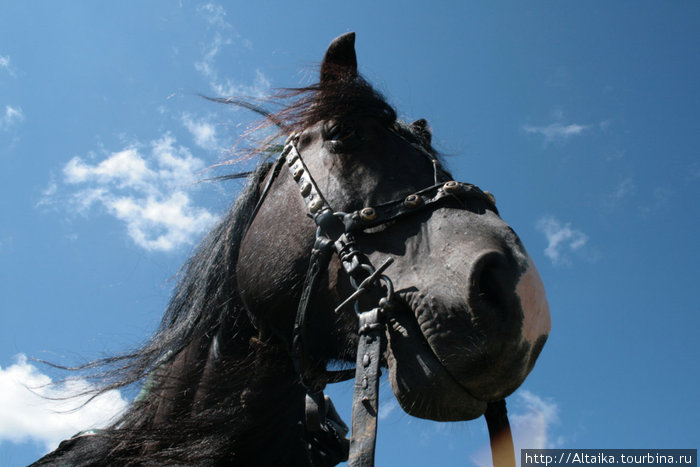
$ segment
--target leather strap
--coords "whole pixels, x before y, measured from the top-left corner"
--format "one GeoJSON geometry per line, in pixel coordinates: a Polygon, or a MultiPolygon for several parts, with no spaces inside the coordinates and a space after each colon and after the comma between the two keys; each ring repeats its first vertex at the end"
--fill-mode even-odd
{"type": "Polygon", "coordinates": [[[352,435],[348,463],[348,467],[374,467],[374,457],[376,441],[378,407],[379,367],[381,353],[382,339],[384,335],[384,324],[382,320],[380,307],[359,314],[360,325],[358,349],[357,353],[352,416],[352,435]]]}

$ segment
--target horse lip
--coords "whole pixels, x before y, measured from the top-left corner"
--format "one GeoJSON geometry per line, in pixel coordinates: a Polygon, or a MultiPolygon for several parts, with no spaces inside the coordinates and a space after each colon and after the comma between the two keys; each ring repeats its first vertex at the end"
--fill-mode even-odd
{"type": "Polygon", "coordinates": [[[412,338],[421,341],[416,343],[420,345],[426,350],[426,354],[431,357],[435,365],[443,369],[452,381],[459,386],[471,397],[477,400],[481,400],[479,398],[473,395],[469,389],[465,386],[453,375],[449,369],[441,360],[421,330],[415,313],[409,304],[410,300],[408,297],[414,292],[398,291],[397,295],[401,298],[400,305],[410,312],[411,322],[415,324],[418,334],[412,338]]]}
{"type": "MultiPolygon", "coordinates": [[[[482,415],[486,407],[486,402],[476,397],[462,384],[455,378],[446,366],[442,363],[421,331],[414,311],[409,304],[411,292],[407,291],[401,292],[397,291],[397,300],[388,320],[389,345],[387,347],[388,361],[391,357],[397,362],[402,361],[408,357],[416,359],[422,363],[421,368],[423,372],[427,377],[430,387],[423,390],[439,386],[453,398],[462,402],[462,406],[450,408],[446,413],[416,413],[412,412],[413,407],[404,406],[392,379],[392,386],[399,401],[406,412],[419,417],[445,421],[453,421],[473,419],[482,415]],[[410,343],[396,346],[395,341],[399,335],[410,343]]],[[[416,390],[421,393],[421,388],[416,390]]]]}

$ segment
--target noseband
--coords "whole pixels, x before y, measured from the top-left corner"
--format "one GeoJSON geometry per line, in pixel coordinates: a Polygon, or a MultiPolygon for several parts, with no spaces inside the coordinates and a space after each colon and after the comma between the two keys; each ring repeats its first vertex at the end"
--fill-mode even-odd
{"type": "MultiPolygon", "coordinates": [[[[369,467],[374,465],[378,408],[378,393],[382,350],[385,346],[385,324],[395,305],[392,281],[384,273],[394,260],[390,258],[377,268],[356,246],[355,235],[359,232],[428,210],[434,210],[452,200],[452,205],[465,210],[469,199],[480,199],[497,214],[494,197],[471,184],[453,181],[434,155],[419,144],[410,142],[392,127],[391,132],[409,144],[429,160],[433,168],[434,184],[401,199],[347,213],[334,210],[323,196],[297,148],[298,133],[289,136],[256,205],[250,218],[251,223],[282,167],[286,165],[297,184],[310,216],[318,227],[298,307],[291,341],[288,345],[295,368],[306,391],[305,428],[315,438],[308,451],[316,449],[324,464],[334,465],[347,459],[350,467],[369,467]],[[306,350],[308,314],[309,307],[322,275],[327,269],[333,252],[337,255],[355,291],[335,309],[336,313],[349,304],[353,304],[359,323],[356,365],[354,370],[330,371],[314,362],[306,350]],[[348,429],[335,410],[329,397],[322,394],[326,384],[347,380],[355,377],[352,416],[352,434],[350,442],[345,438],[348,429]],[[368,307],[360,305],[363,294],[374,298],[374,306],[368,307]]],[[[504,400],[489,404],[486,413],[495,465],[515,466],[512,442],[504,400]],[[495,453],[494,442],[496,434],[510,441],[510,453],[495,453]]],[[[362,303],[372,300],[367,298],[362,303]]]]}

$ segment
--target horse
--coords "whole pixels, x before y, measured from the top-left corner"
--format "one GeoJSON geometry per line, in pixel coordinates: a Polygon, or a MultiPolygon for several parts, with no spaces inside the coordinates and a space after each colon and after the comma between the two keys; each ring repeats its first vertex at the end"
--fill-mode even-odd
{"type": "Polygon", "coordinates": [[[395,110],[358,72],[354,32],[333,39],[321,63],[319,83],[288,91],[289,102],[274,113],[242,99],[223,100],[260,112],[279,135],[262,143],[257,153],[279,155],[263,157],[231,209],[205,237],[185,266],[157,332],[137,350],[86,364],[102,382],[97,393],[143,384],[129,409],[107,428],[78,434],[32,465],[275,465],[330,466],[349,459],[349,466],[373,466],[377,416],[377,387],[381,368],[388,368],[390,386],[402,409],[412,416],[440,421],[471,420],[486,415],[496,465],[514,465],[514,454],[504,401],[529,375],[550,331],[550,316],[543,285],[534,263],[514,231],[500,218],[493,195],[471,184],[455,181],[432,146],[430,125],[422,119],[409,124],[398,119],[395,110]],[[323,391],[326,385],[354,377],[352,435],[323,391]]]}

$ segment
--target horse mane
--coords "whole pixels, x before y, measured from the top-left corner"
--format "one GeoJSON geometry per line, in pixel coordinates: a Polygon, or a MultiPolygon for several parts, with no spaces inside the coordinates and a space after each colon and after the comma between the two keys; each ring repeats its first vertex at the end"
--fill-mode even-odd
{"type": "MultiPolygon", "coordinates": [[[[260,452],[265,451],[264,440],[253,427],[266,425],[268,420],[280,417],[248,395],[266,387],[265,373],[289,357],[284,348],[260,337],[250,310],[246,309],[240,297],[236,277],[239,248],[245,234],[250,218],[261,195],[261,186],[272,164],[264,159],[250,175],[248,182],[232,208],[205,237],[182,268],[170,302],[156,332],[141,347],[129,352],[96,360],[75,368],[80,376],[96,383],[96,388],[89,392],[92,398],[114,389],[134,387],[143,381],[141,392],[125,413],[88,443],[76,437],[64,442],[55,453],[43,458],[37,465],[68,457],[79,466],[81,459],[103,459],[118,463],[142,462],[155,464],[175,459],[180,463],[207,464],[232,445],[260,446],[260,452]],[[229,375],[225,385],[207,389],[206,404],[197,400],[201,375],[208,371],[229,375]],[[159,406],[169,406],[169,418],[159,419],[159,406]],[[241,406],[256,416],[242,420],[241,406]],[[246,425],[250,434],[236,428],[246,425]],[[216,361],[216,368],[208,368],[212,361],[216,361]]],[[[257,130],[274,125],[280,132],[250,152],[258,154],[273,152],[275,138],[326,120],[349,121],[369,117],[377,118],[410,141],[434,153],[429,140],[421,129],[397,120],[396,112],[376,90],[360,76],[351,79],[284,90],[265,102],[279,108],[271,113],[263,109],[252,99],[212,99],[248,108],[266,116],[257,130]]],[[[298,376],[285,367],[275,368],[277,375],[281,372],[293,382],[298,376]]],[[[283,438],[291,434],[280,432],[264,434],[283,438]]]]}

